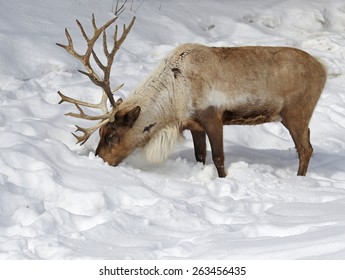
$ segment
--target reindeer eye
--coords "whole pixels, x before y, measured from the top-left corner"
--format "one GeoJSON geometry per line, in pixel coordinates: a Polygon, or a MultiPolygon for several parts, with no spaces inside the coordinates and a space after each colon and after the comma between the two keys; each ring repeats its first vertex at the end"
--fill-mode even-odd
{"type": "Polygon", "coordinates": [[[115,120],[114,122],[110,122],[106,125],[109,127],[113,128],[114,130],[116,123],[115,125],[115,120]]]}
{"type": "Polygon", "coordinates": [[[107,145],[114,144],[118,144],[120,142],[120,138],[118,134],[114,133],[113,133],[111,134],[110,134],[106,141],[107,143],[107,145]]]}

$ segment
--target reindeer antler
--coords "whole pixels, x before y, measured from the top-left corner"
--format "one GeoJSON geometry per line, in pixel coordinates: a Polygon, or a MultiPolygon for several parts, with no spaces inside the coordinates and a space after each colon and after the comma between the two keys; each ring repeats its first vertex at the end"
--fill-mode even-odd
{"type": "Polygon", "coordinates": [[[73,113],[71,112],[65,115],[90,120],[101,120],[98,124],[89,128],[84,128],[77,126],[77,131],[83,132],[82,136],[73,135],[78,139],[77,143],[84,144],[92,134],[94,132],[100,127],[111,121],[114,121],[114,117],[116,109],[123,99],[119,99],[115,102],[113,95],[113,92],[121,88],[123,84],[111,90],[110,79],[110,73],[112,64],[115,56],[131,29],[135,21],[135,17],[133,17],[127,28],[124,24],[122,35],[118,39],[118,26],[115,24],[113,39],[113,46],[110,53],[107,44],[107,40],[106,29],[118,19],[118,15],[124,11],[124,3],[120,8],[116,8],[115,17],[98,28],[96,24],[94,14],[92,14],[92,24],[94,31],[93,37],[89,38],[80,22],[76,20],[78,26],[87,44],[87,48],[84,54],[81,54],[76,51],[74,47],[72,38],[66,27],[65,34],[68,41],[68,45],[56,43],[59,46],[65,49],[70,54],[82,63],[87,71],[77,70],[81,73],[85,75],[96,85],[102,88],[103,92],[101,100],[98,104],[89,103],[74,99],[67,96],[58,91],[61,98],[59,104],[65,101],[74,104],[80,113],[73,113]],[[103,35],[103,50],[107,61],[106,65],[103,64],[93,49],[96,42],[102,33],[103,35]],[[96,116],[90,116],[86,114],[80,106],[99,109],[102,110],[102,115],[96,116]],[[90,58],[91,56],[103,73],[103,77],[101,79],[91,66],[90,58]],[[107,107],[107,99],[109,99],[112,109],[109,111],[107,107]]]}

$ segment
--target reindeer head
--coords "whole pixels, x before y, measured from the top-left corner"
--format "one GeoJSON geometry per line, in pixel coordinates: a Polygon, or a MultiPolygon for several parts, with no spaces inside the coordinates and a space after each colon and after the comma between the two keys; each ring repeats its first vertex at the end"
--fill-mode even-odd
{"type": "Polygon", "coordinates": [[[131,131],[133,126],[135,122],[139,116],[141,108],[138,105],[129,111],[119,110],[115,115],[115,120],[104,125],[100,129],[100,140],[98,146],[96,150],[96,155],[100,156],[104,160],[110,165],[116,166],[134,150],[137,146],[137,142],[134,143],[131,131]]]}
{"type": "Polygon", "coordinates": [[[59,104],[65,101],[75,105],[79,113],[75,113],[71,112],[65,115],[95,121],[100,121],[95,125],[88,128],[84,128],[77,126],[76,132],[82,132],[82,135],[72,134],[78,139],[77,143],[84,144],[95,131],[100,127],[100,140],[95,153],[111,165],[116,165],[134,150],[129,131],[138,117],[140,112],[140,107],[136,107],[128,111],[123,110],[118,107],[122,104],[122,99],[114,100],[113,93],[122,87],[124,84],[112,89],[109,81],[111,68],[115,55],[128,35],[135,21],[134,16],[128,27],[124,25],[122,35],[118,39],[118,27],[115,25],[113,37],[113,46],[110,52],[108,49],[107,40],[106,29],[114,23],[118,19],[118,15],[124,10],[124,3],[120,8],[115,10],[115,17],[99,28],[96,26],[94,14],[92,17],[92,24],[94,31],[93,37],[89,38],[80,22],[77,19],[77,24],[87,44],[87,48],[84,54],[78,53],[74,48],[72,39],[67,29],[64,30],[68,41],[68,45],[56,44],[64,49],[84,65],[86,71],[79,70],[82,74],[86,75],[93,83],[102,88],[102,96],[101,101],[97,104],[89,103],[74,99],[67,96],[58,91],[61,98],[59,104]],[[108,63],[104,64],[93,49],[96,41],[103,34],[103,52],[108,63]],[[100,109],[103,113],[97,116],[89,115],[84,112],[83,107],[100,109]],[[93,68],[95,64],[99,67],[103,75],[101,78],[93,68]],[[110,101],[111,109],[109,110],[106,102],[110,101]],[[91,57],[94,63],[89,62],[91,57]]]}

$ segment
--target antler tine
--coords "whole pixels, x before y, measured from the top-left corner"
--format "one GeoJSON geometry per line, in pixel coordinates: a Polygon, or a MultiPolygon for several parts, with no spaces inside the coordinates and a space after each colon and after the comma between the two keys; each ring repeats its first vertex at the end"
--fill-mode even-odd
{"type": "Polygon", "coordinates": [[[92,23],[94,30],[97,30],[97,26],[96,25],[94,13],[92,13],[92,23]]]}
{"type": "Polygon", "coordinates": [[[101,100],[98,104],[89,103],[74,99],[65,95],[60,92],[62,91],[58,91],[59,96],[60,94],[61,99],[58,104],[60,104],[64,102],[66,102],[77,105],[77,104],[83,106],[91,108],[95,108],[100,109],[104,112],[108,112],[106,101],[107,96],[104,93],[101,100]]]}
{"type": "Polygon", "coordinates": [[[123,30],[124,30],[122,35],[120,39],[120,46],[123,43],[131,29],[134,24],[134,23],[136,19],[135,15],[132,19],[132,20],[127,28],[126,27],[125,23],[123,26],[123,30]]]}
{"type": "Polygon", "coordinates": [[[80,113],[75,113],[71,112],[66,114],[65,115],[73,117],[78,118],[89,120],[102,120],[109,119],[112,114],[112,112],[104,114],[104,115],[95,116],[91,116],[86,114],[85,113],[81,107],[77,104],[75,104],[79,112],[80,113]]]}
{"type": "Polygon", "coordinates": [[[67,28],[65,28],[65,35],[68,41],[68,45],[60,44],[61,43],[56,43],[58,46],[63,48],[69,53],[73,56],[80,60],[82,59],[82,55],[81,55],[74,50],[73,42],[72,38],[69,33],[67,28]]]}
{"type": "Polygon", "coordinates": [[[77,125],[76,124],[76,128],[77,128],[75,132],[77,132],[79,131],[83,133],[84,134],[80,136],[74,133],[72,133],[73,135],[77,140],[77,144],[83,145],[96,130],[102,126],[106,124],[110,121],[109,119],[105,119],[94,126],[88,128],[84,128],[77,125]]]}
{"type": "MultiPolygon", "coordinates": [[[[82,25],[78,19],[76,19],[76,22],[86,42],[89,43],[90,41],[90,40],[87,35],[82,25]]],[[[85,57],[87,53],[88,52],[86,52],[85,57]]],[[[96,33],[95,34],[96,36],[96,33]]]]}

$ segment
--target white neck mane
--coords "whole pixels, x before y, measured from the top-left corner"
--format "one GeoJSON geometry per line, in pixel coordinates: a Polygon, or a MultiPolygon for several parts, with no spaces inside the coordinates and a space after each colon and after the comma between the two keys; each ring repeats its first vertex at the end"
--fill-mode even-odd
{"type": "Polygon", "coordinates": [[[158,163],[163,161],[173,152],[176,145],[179,139],[181,138],[180,129],[178,126],[167,126],[157,132],[143,148],[143,154],[147,160],[152,163],[158,163]]]}

